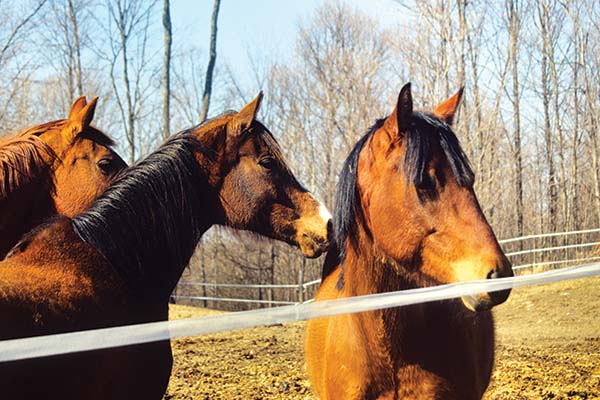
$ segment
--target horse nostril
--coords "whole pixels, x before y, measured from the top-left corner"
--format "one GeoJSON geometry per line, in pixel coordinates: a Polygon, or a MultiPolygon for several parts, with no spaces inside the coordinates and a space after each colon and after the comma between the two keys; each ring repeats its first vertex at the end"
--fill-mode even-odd
{"type": "Polygon", "coordinates": [[[495,269],[491,271],[487,274],[487,279],[494,279],[499,278],[498,270],[496,269],[495,269]]]}

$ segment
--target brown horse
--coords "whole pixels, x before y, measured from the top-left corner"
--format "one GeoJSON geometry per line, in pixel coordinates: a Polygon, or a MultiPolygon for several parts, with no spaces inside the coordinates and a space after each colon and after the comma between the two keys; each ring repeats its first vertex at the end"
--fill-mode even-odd
{"type": "MultiPolygon", "coordinates": [[[[122,172],[88,210],[72,219],[64,217],[39,228],[19,243],[0,265],[0,339],[4,339],[163,320],[167,320],[169,297],[203,233],[214,224],[251,231],[298,246],[306,257],[316,257],[328,248],[331,222],[325,208],[300,185],[284,162],[280,149],[270,132],[255,118],[262,94],[237,113],[231,112],[174,136],[144,160],[122,172]]],[[[169,341],[51,358],[0,364],[0,393],[8,398],[105,399],[160,399],[166,390],[172,363],[169,341]]]]}
{"type": "MultiPolygon", "coordinates": [[[[345,163],[338,186],[334,219],[336,244],[328,254],[324,267],[324,278],[316,296],[316,301],[429,286],[470,280],[512,276],[512,270],[481,210],[473,190],[474,175],[454,133],[450,127],[462,94],[462,90],[429,113],[413,112],[410,83],[400,91],[396,108],[390,116],[381,120],[357,143],[345,163]]],[[[454,300],[313,320],[308,323],[305,346],[308,370],[313,387],[321,399],[480,399],[487,387],[493,366],[494,344],[493,320],[489,309],[507,299],[509,291],[454,300]]]]}
{"type": "Polygon", "coordinates": [[[81,97],[74,103],[67,119],[50,122],[32,127],[12,137],[0,141],[0,259],[4,258],[9,249],[13,247],[24,234],[51,215],[56,213],[73,216],[87,208],[105,189],[115,174],[127,165],[111,148],[114,144],[112,140],[102,132],[90,125],[94,115],[97,97],[87,104],[85,97],[81,97]]]}

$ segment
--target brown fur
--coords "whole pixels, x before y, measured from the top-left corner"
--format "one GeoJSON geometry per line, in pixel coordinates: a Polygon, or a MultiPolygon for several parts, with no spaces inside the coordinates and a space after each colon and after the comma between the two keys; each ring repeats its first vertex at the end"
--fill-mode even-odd
{"type": "MultiPolygon", "coordinates": [[[[261,96],[237,113],[230,114],[174,136],[154,153],[119,176],[101,197],[85,212],[72,219],[62,218],[38,229],[18,245],[0,265],[0,339],[28,336],[163,320],[168,318],[168,299],[191,255],[201,234],[215,223],[253,231],[300,246],[299,238],[310,237],[313,243],[304,249],[305,256],[316,256],[326,249],[329,238],[328,221],[322,220],[317,224],[319,203],[303,189],[279,158],[270,169],[259,163],[266,157],[276,157],[262,138],[264,128],[255,118],[261,96]],[[195,179],[184,181],[188,173],[195,179]],[[176,170],[157,168],[164,165],[176,170]],[[178,194],[183,189],[187,197],[178,194]],[[118,236],[115,247],[112,240],[118,236]]],[[[3,396],[13,399],[161,399],[168,383],[172,362],[170,343],[157,343],[57,357],[0,364],[0,390],[3,396]]]]}
{"type": "Polygon", "coordinates": [[[49,122],[32,127],[0,142],[0,260],[16,244],[25,233],[54,213],[73,216],[87,208],[95,198],[102,193],[116,173],[127,165],[110,147],[114,143],[105,134],[89,125],[95,111],[96,98],[89,103],[82,97],[73,104],[68,119],[49,122]],[[99,166],[99,162],[109,169],[102,170],[99,166]]]}
{"type": "Polygon", "coordinates": [[[36,179],[41,172],[49,170],[53,163],[54,153],[39,137],[26,135],[16,135],[18,136],[6,138],[0,141],[0,199],[4,199],[12,192],[36,179]]]}
{"type": "MultiPolygon", "coordinates": [[[[478,204],[471,184],[460,185],[441,148],[437,143],[426,169],[434,183],[431,188],[417,188],[403,176],[403,161],[407,147],[405,132],[412,128],[413,113],[410,89],[408,85],[401,91],[396,109],[369,139],[359,155],[356,186],[360,200],[360,215],[348,240],[337,245],[345,247],[343,279],[337,256],[328,256],[324,270],[328,271],[316,296],[317,301],[415,288],[468,280],[512,275],[512,270],[478,204]]],[[[306,334],[305,350],[309,375],[314,389],[321,399],[440,399],[473,400],[481,398],[489,382],[494,359],[494,328],[490,307],[507,299],[508,291],[498,294],[483,294],[479,297],[453,300],[320,319],[309,322],[306,334]]],[[[433,113],[439,119],[451,123],[462,91],[439,106],[433,113]]]]}

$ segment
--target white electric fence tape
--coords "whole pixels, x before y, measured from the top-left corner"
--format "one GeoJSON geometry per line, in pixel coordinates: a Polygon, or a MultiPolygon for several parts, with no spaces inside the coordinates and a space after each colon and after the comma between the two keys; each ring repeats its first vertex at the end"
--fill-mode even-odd
{"type": "Polygon", "coordinates": [[[489,292],[529,285],[541,284],[600,275],[600,263],[586,265],[515,277],[457,283],[433,287],[408,290],[288,306],[271,309],[263,309],[181,320],[167,321],[52,335],[0,341],[0,362],[10,361],[116,347],[219,332],[324,317],[448,299],[485,292],[489,292]]]}

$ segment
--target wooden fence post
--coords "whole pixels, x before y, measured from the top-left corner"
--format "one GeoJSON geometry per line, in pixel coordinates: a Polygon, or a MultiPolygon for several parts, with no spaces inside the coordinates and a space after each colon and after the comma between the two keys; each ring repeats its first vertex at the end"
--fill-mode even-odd
{"type": "Polygon", "coordinates": [[[303,262],[298,274],[298,301],[301,305],[304,301],[304,268],[304,259],[303,262]]]}

